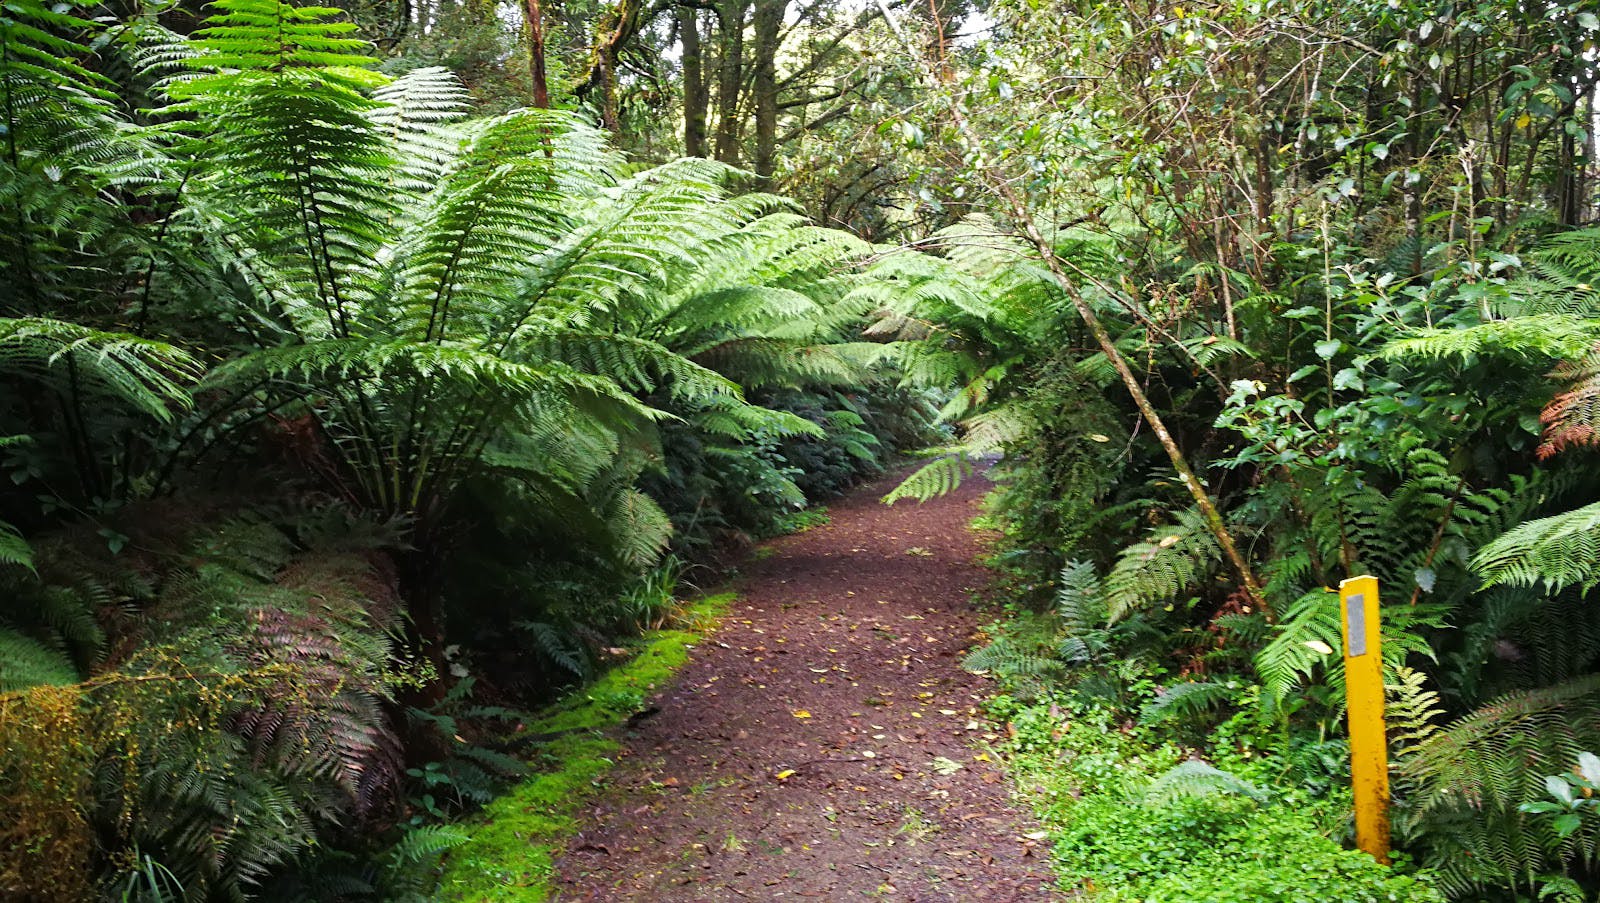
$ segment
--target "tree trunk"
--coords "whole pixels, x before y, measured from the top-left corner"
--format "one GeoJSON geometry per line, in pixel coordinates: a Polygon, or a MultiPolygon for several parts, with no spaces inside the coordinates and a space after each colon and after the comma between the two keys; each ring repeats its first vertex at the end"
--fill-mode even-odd
{"type": "Polygon", "coordinates": [[[715,156],[717,160],[733,165],[738,165],[740,129],[739,104],[743,73],[743,41],[746,0],[721,0],[719,7],[720,27],[717,121],[715,140],[715,156]]]}
{"type": "Polygon", "coordinates": [[[541,109],[549,109],[549,99],[546,66],[546,50],[542,7],[541,0],[525,0],[525,7],[529,37],[529,62],[534,106],[541,109]]]}
{"type": "Polygon", "coordinates": [[[616,92],[616,71],[621,51],[638,33],[644,24],[644,9],[641,0],[621,0],[611,12],[602,17],[598,27],[590,70],[578,90],[580,97],[593,100],[603,126],[614,135],[620,134],[621,127],[616,92]]]}
{"type": "Polygon", "coordinates": [[[706,90],[698,10],[685,6],[678,9],[679,30],[682,44],[684,123],[684,142],[686,157],[706,157],[708,94],[706,90]]]}
{"type": "Polygon", "coordinates": [[[757,0],[754,18],[754,78],[753,83],[756,138],[754,170],[763,183],[770,183],[774,171],[777,140],[778,90],[776,68],[776,56],[779,49],[780,31],[786,8],[786,0],[757,0]]]}

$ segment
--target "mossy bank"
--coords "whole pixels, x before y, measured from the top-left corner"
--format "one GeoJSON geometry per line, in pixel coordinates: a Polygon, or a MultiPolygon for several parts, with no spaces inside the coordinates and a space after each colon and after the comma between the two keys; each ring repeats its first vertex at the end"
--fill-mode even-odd
{"type": "Polygon", "coordinates": [[[641,639],[636,656],[546,711],[525,730],[532,736],[550,736],[529,764],[537,773],[488,805],[465,829],[471,837],[448,858],[439,886],[440,899],[532,903],[550,898],[554,862],[578,827],[574,815],[609,770],[620,747],[614,730],[634,713],[686,663],[690,650],[711,630],[734,597],[722,593],[693,603],[681,615],[682,628],[649,632],[641,639]]]}

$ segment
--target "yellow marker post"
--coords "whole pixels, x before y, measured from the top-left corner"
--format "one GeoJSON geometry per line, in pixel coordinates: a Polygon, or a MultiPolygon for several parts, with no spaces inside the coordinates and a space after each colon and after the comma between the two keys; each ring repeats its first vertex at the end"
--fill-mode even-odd
{"type": "Polygon", "coordinates": [[[1390,861],[1389,789],[1384,711],[1384,692],[1379,627],[1379,601],[1377,580],[1369,575],[1341,581],[1340,588],[1347,691],[1347,703],[1357,846],[1385,864],[1390,861]]]}

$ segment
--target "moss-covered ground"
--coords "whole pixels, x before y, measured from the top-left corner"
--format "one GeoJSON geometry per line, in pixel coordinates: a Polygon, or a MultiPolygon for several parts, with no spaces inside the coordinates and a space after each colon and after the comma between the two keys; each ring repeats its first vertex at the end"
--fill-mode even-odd
{"type": "Polygon", "coordinates": [[[446,900],[539,902],[550,897],[554,863],[578,827],[574,816],[612,766],[620,745],[613,730],[641,708],[652,693],[666,684],[687,660],[689,651],[712,627],[731,602],[733,594],[721,594],[692,603],[681,615],[682,628],[649,632],[638,642],[638,654],[542,713],[526,730],[533,736],[549,736],[530,765],[537,773],[488,805],[466,828],[471,840],[451,852],[439,886],[439,896],[446,900]]]}

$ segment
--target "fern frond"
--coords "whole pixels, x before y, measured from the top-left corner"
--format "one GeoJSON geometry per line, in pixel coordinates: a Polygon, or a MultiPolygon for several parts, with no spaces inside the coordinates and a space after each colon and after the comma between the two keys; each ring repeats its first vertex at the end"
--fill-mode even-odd
{"type": "Polygon", "coordinates": [[[1560,514],[1524,522],[1481,548],[1473,558],[1472,567],[1484,579],[1484,585],[1544,586],[1552,593],[1572,585],[1587,590],[1600,582],[1600,502],[1560,514]]]}
{"type": "Polygon", "coordinates": [[[1544,431],[1538,455],[1541,459],[1547,459],[1568,448],[1592,446],[1600,442],[1596,429],[1600,422],[1600,345],[1593,345],[1583,354],[1559,362],[1550,376],[1564,387],[1539,414],[1544,431]]]}
{"type": "Polygon", "coordinates": [[[1104,581],[1109,620],[1117,621],[1136,611],[1172,600],[1196,586],[1220,561],[1220,552],[1210,531],[1196,512],[1188,510],[1179,513],[1176,526],[1154,530],[1148,539],[1124,549],[1104,581]]]}
{"type": "Polygon", "coordinates": [[[40,685],[64,686],[79,682],[82,678],[77,668],[63,651],[46,645],[30,637],[0,625],[0,694],[19,691],[40,685]]]}
{"type": "Polygon", "coordinates": [[[1257,786],[1198,759],[1189,759],[1168,770],[1156,778],[1144,793],[1142,801],[1145,805],[1165,806],[1182,799],[1220,795],[1242,796],[1261,804],[1268,799],[1268,794],[1257,786]]]}
{"type": "Polygon", "coordinates": [[[652,498],[637,490],[629,489],[619,493],[607,512],[609,534],[616,538],[618,556],[627,567],[641,571],[655,565],[668,548],[674,528],[670,518],[652,498]]]}
{"type": "Polygon", "coordinates": [[[105,332],[74,323],[46,318],[0,318],[0,373],[12,373],[65,392],[76,390],[108,401],[128,405],[158,420],[171,421],[174,408],[183,409],[192,403],[185,386],[199,376],[199,364],[193,357],[173,346],[123,333],[105,332]]]}
{"type": "Polygon", "coordinates": [[[1544,315],[1497,320],[1466,328],[1421,330],[1408,337],[1392,341],[1379,352],[1381,357],[1398,360],[1410,358],[1429,359],[1500,355],[1526,359],[1565,359],[1581,355],[1600,338],[1600,321],[1569,316],[1544,315]]]}
{"type": "Polygon", "coordinates": [[[1444,714],[1438,693],[1428,688],[1426,674],[1402,665],[1394,670],[1391,683],[1386,683],[1385,721],[1388,739],[1397,759],[1404,759],[1421,743],[1438,733],[1444,714]]]}
{"type": "Polygon", "coordinates": [[[11,525],[0,520],[0,565],[9,565],[18,566],[32,570],[34,565],[32,548],[20,532],[11,525]]]}
{"type": "Polygon", "coordinates": [[[954,453],[940,456],[911,474],[882,499],[890,505],[908,498],[921,502],[953,491],[975,468],[975,462],[961,449],[954,453]]]}
{"type": "Polygon", "coordinates": [[[1183,719],[1192,718],[1227,704],[1237,696],[1237,687],[1221,682],[1191,681],[1160,688],[1155,697],[1141,708],[1139,719],[1141,724],[1153,724],[1173,719],[1183,719]]]}
{"type": "Polygon", "coordinates": [[[1593,865],[1600,850],[1600,828],[1587,823],[1569,837],[1558,837],[1548,822],[1531,817],[1522,807],[1545,798],[1547,776],[1565,771],[1569,764],[1600,742],[1600,677],[1589,676],[1562,685],[1510,694],[1467,715],[1415,745],[1409,757],[1400,766],[1400,777],[1414,788],[1408,818],[1414,827],[1426,826],[1435,847],[1431,858],[1449,883],[1465,891],[1524,883],[1531,877],[1576,862],[1593,865]]]}

